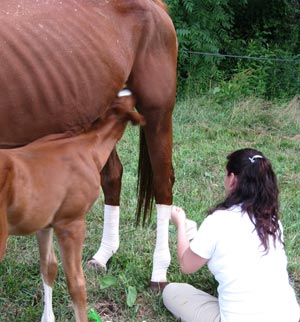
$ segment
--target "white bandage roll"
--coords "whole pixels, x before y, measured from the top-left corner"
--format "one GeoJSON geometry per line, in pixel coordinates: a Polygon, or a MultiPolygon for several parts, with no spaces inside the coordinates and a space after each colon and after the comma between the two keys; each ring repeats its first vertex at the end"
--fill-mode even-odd
{"type": "Polygon", "coordinates": [[[197,225],[195,221],[188,219],[186,219],[186,233],[189,241],[193,239],[196,235],[197,231],[197,225]]]}

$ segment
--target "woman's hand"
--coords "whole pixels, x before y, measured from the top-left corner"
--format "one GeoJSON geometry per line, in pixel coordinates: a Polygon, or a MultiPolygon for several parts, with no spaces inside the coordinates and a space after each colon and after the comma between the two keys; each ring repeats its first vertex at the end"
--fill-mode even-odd
{"type": "MultiPolygon", "coordinates": [[[[183,209],[177,206],[173,206],[171,212],[171,219],[177,227],[177,251],[178,259],[182,272],[188,274],[195,272],[199,269],[205,264],[207,263],[207,259],[205,259],[192,252],[190,248],[189,241],[187,234],[187,222],[186,215],[183,209]]],[[[196,223],[193,228],[196,232],[196,223]]]]}
{"type": "Polygon", "coordinates": [[[173,206],[171,212],[171,219],[173,223],[177,226],[177,228],[181,225],[185,225],[186,221],[186,215],[183,209],[179,207],[175,206],[173,206]]]}

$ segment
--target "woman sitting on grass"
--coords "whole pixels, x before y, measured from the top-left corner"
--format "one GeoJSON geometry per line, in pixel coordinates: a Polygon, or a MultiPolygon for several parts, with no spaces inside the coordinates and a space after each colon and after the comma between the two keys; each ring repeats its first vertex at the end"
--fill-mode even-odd
{"type": "Polygon", "coordinates": [[[190,244],[186,232],[186,215],[180,207],[172,207],[172,219],[177,228],[177,251],[179,263],[183,273],[189,274],[195,272],[207,263],[210,270],[219,284],[218,291],[218,299],[188,284],[178,283],[171,283],[164,288],[163,295],[163,301],[168,310],[183,322],[298,322],[300,315],[295,293],[290,284],[287,269],[287,259],[284,248],[282,227],[279,218],[279,206],[277,181],[270,162],[261,152],[253,149],[241,149],[230,154],[227,158],[226,172],[224,182],[226,194],[225,200],[217,205],[203,222],[190,244]]]}

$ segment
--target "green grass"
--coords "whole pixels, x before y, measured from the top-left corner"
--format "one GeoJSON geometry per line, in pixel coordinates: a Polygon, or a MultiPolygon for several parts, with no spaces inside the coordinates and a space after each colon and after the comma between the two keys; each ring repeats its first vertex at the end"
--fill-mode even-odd
{"type": "MultiPolygon", "coordinates": [[[[253,147],[262,151],[272,162],[279,179],[282,220],[285,231],[286,250],[289,262],[288,270],[299,298],[300,296],[300,192],[299,186],[300,176],[300,136],[300,106],[297,98],[287,103],[277,103],[251,99],[236,103],[217,104],[208,97],[192,99],[177,103],[174,115],[174,139],[173,160],[176,177],[174,188],[174,204],[182,206],[186,210],[188,217],[201,223],[209,208],[223,197],[223,182],[225,159],[227,154],[236,149],[246,147],[253,147]]],[[[124,170],[121,210],[121,243],[119,251],[110,262],[107,272],[99,273],[88,268],[86,263],[96,250],[101,236],[103,221],[102,196],[87,216],[87,234],[84,248],[83,261],[84,270],[87,278],[88,300],[88,307],[96,309],[103,321],[124,322],[163,322],[174,321],[173,317],[164,309],[160,295],[149,290],[148,285],[151,276],[152,258],[155,242],[155,212],[149,225],[143,229],[134,225],[137,158],[138,152],[138,129],[129,126],[118,147],[124,170]],[[136,288],[138,295],[136,302],[131,308],[126,305],[126,293],[129,286],[136,288]],[[114,276],[118,281],[118,285],[105,289],[100,289],[100,280],[105,276],[114,276]]],[[[40,321],[42,309],[42,287],[39,271],[39,259],[35,237],[10,237],[5,257],[0,266],[0,322],[31,322],[40,321]]],[[[170,225],[170,241],[172,260],[168,275],[169,281],[185,281],[216,295],[216,282],[206,268],[192,275],[181,275],[176,258],[176,229],[170,225]]],[[[56,317],[58,322],[74,321],[71,303],[66,287],[64,275],[60,264],[59,276],[55,285],[53,302],[56,317]]]]}

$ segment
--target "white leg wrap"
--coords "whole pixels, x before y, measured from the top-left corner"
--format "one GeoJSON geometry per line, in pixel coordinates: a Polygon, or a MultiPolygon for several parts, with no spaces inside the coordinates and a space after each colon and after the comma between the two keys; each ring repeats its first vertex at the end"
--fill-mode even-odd
{"type": "Polygon", "coordinates": [[[52,306],[52,287],[48,286],[44,281],[43,276],[42,278],[43,282],[44,294],[44,308],[42,317],[41,322],[55,322],[55,319],[52,306]]]}
{"type": "Polygon", "coordinates": [[[171,257],[169,249],[169,223],[171,216],[171,206],[165,205],[160,205],[156,205],[157,209],[157,229],[156,244],[154,253],[153,258],[153,268],[151,280],[153,282],[167,282],[167,271],[171,261],[171,257]]]}
{"type": "Polygon", "coordinates": [[[106,263],[119,248],[119,228],[120,208],[121,207],[117,206],[104,205],[104,222],[103,233],[101,243],[99,248],[93,258],[97,263],[106,268],[106,263]]]}

